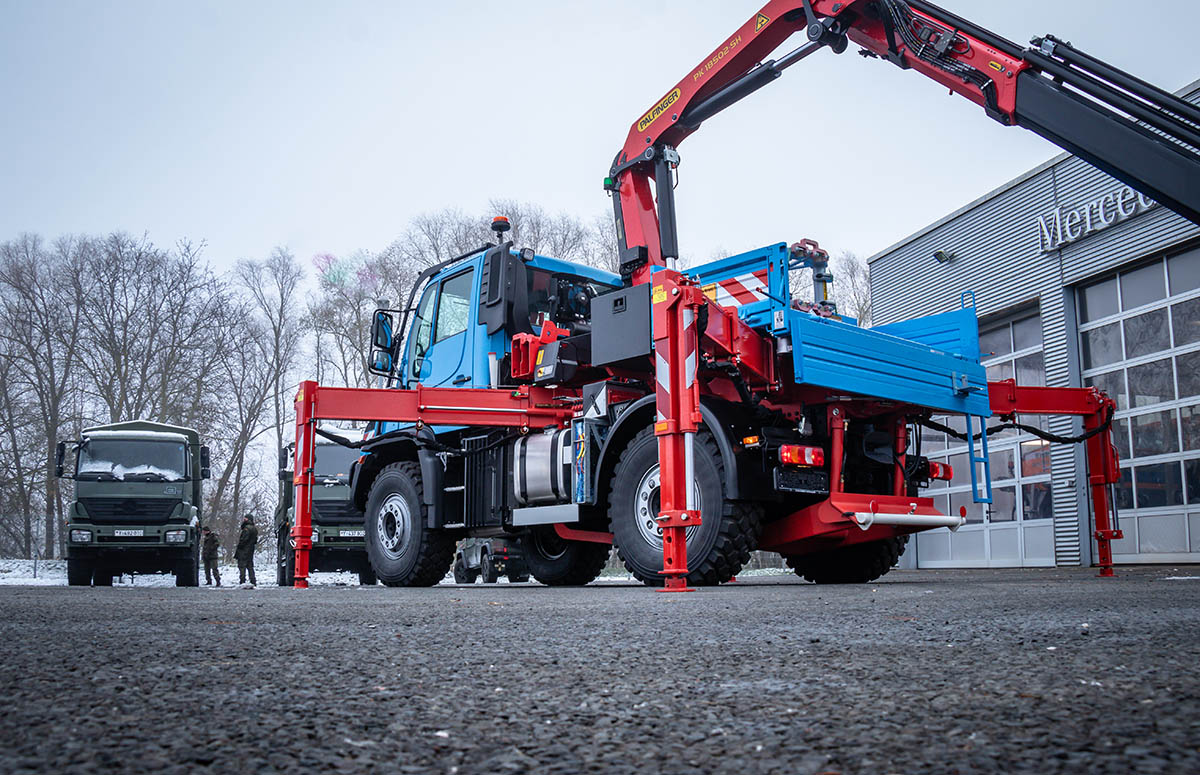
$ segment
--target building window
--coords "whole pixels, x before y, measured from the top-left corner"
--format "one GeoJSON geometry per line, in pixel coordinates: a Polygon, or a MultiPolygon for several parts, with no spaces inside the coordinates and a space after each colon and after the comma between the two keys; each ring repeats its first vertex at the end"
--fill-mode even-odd
{"type": "MultiPolygon", "coordinates": [[[[945,513],[957,514],[960,507],[966,507],[968,524],[1007,523],[1051,518],[1050,485],[1050,463],[1048,443],[1028,433],[1009,430],[988,437],[993,504],[978,504],[973,501],[968,447],[966,442],[945,434],[924,430],[922,438],[922,453],[932,460],[951,464],[954,473],[951,482],[933,482],[924,495],[933,497],[937,507],[945,513]]],[[[981,327],[980,346],[989,381],[1013,379],[1020,385],[1042,386],[1046,384],[1041,321],[1037,313],[1011,318],[1004,322],[981,327]]],[[[967,427],[964,417],[956,415],[933,417],[936,421],[964,434],[967,427]]],[[[1021,423],[1045,428],[1043,416],[1019,417],[1021,423]]]]}
{"type": "MultiPolygon", "coordinates": [[[[1117,508],[1139,520],[1147,515],[1160,520],[1168,515],[1183,520],[1181,506],[1200,503],[1200,247],[1112,274],[1077,290],[1083,384],[1098,387],[1115,399],[1119,407],[1113,424],[1113,440],[1121,460],[1122,479],[1117,491],[1117,508]]],[[[1146,532],[1134,552],[1188,551],[1184,544],[1168,549],[1146,532]]]]}

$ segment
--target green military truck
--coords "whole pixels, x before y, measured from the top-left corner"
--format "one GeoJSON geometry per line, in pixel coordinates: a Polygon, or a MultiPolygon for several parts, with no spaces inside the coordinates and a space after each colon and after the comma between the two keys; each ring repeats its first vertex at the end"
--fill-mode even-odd
{"type": "MultiPolygon", "coordinates": [[[[195,430],[149,421],[139,420],[87,428],[71,446],[76,455],[70,477],[75,483],[75,498],[68,511],[67,530],[68,583],[73,586],[111,586],[114,576],[129,573],[174,573],[177,587],[198,585],[202,481],[210,475],[208,450],[195,430]]],[[[63,477],[68,442],[59,442],[56,449],[56,476],[63,477]]]]}
{"type": "MultiPolygon", "coordinates": [[[[367,558],[363,513],[353,502],[349,485],[353,466],[357,464],[359,454],[357,450],[345,447],[323,437],[318,437],[316,443],[315,486],[313,490],[312,547],[309,555],[311,571],[348,571],[357,573],[361,585],[373,585],[378,582],[367,558]]],[[[290,446],[280,451],[280,493],[275,515],[275,531],[277,539],[277,581],[280,586],[294,585],[295,550],[291,534],[294,511],[294,488],[290,446]]],[[[359,431],[343,429],[332,429],[336,434],[344,437],[359,431]]]]}

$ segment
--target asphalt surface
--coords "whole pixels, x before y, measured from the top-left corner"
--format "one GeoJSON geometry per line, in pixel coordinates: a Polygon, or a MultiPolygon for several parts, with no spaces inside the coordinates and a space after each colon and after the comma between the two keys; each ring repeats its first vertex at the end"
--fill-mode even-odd
{"type": "Polygon", "coordinates": [[[1087,570],[894,572],[875,585],[823,588],[788,579],[756,579],[688,594],[662,594],[635,586],[597,585],[581,589],[505,587],[234,589],[0,587],[0,772],[133,772],[758,773],[1200,772],[1200,578],[1199,568],[1129,570],[1116,580],[1100,580],[1087,570]]]}

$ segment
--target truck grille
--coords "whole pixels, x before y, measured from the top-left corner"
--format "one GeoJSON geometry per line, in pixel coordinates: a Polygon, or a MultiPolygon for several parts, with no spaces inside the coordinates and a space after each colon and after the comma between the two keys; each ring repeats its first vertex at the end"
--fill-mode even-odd
{"type": "Polygon", "coordinates": [[[315,501],[313,505],[313,518],[318,524],[345,523],[362,524],[365,515],[353,505],[353,501],[345,501],[315,501]]]}
{"type": "Polygon", "coordinates": [[[163,522],[181,501],[177,499],[137,498],[104,498],[91,497],[80,499],[92,521],[99,523],[141,523],[146,524],[163,522]]]}

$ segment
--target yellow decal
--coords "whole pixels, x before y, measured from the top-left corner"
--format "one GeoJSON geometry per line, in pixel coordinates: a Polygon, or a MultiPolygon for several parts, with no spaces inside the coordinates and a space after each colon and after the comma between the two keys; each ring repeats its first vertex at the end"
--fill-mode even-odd
{"type": "Polygon", "coordinates": [[[758,33],[765,26],[771,22],[770,18],[766,16],[759,12],[756,19],[755,32],[758,33]]]}
{"type": "Polygon", "coordinates": [[[657,285],[653,287],[652,298],[652,303],[655,304],[665,302],[667,298],[666,289],[661,285],[657,285]]]}
{"type": "Polygon", "coordinates": [[[644,131],[648,128],[662,115],[667,111],[667,109],[679,99],[681,93],[679,88],[675,88],[659,102],[646,114],[638,121],[638,132],[644,131]]]}
{"type": "Polygon", "coordinates": [[[539,348],[535,361],[535,365],[541,365],[543,360],[544,351],[539,348]]]}
{"type": "Polygon", "coordinates": [[[717,286],[716,282],[702,287],[702,291],[706,297],[715,303],[717,300],[717,286]]]}

